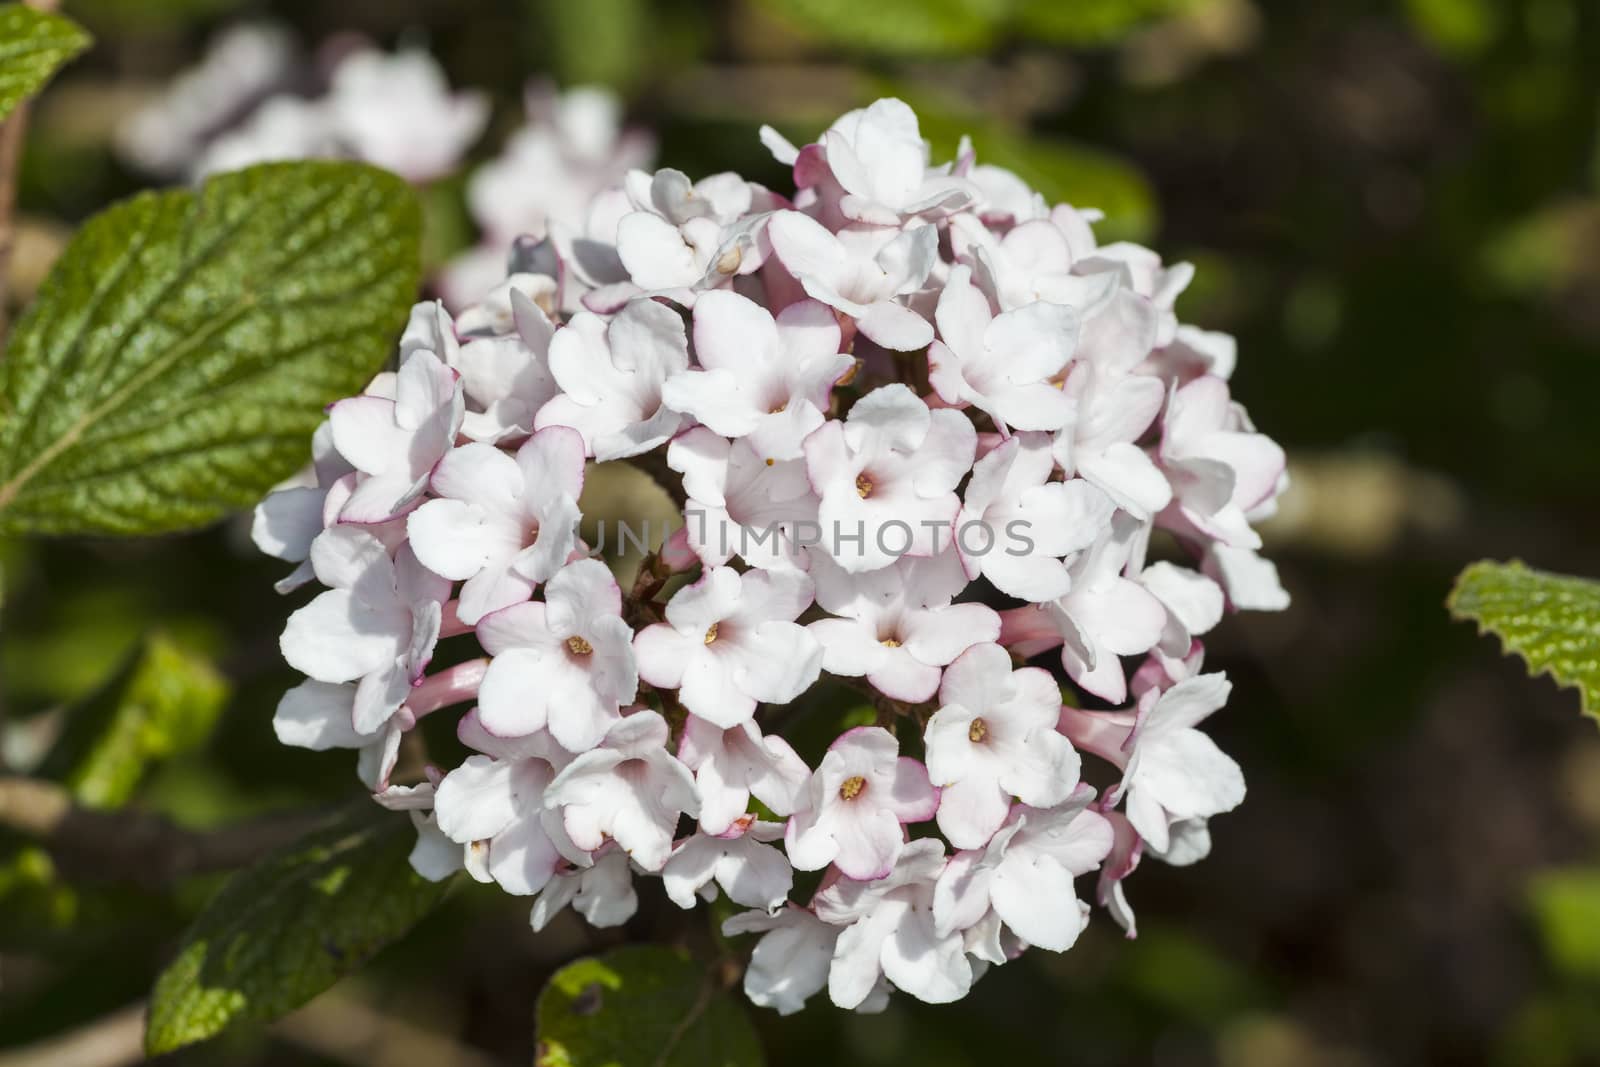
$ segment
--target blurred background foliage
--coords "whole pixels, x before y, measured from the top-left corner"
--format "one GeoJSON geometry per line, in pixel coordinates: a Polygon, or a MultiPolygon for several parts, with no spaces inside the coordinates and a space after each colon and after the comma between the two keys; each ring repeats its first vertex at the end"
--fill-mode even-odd
{"type": "MultiPolygon", "coordinates": [[[[1296,487],[1266,538],[1296,603],[1286,615],[1231,619],[1210,642],[1209,661],[1235,677],[1235,699],[1215,727],[1251,782],[1246,806],[1216,822],[1213,858],[1185,871],[1147,863],[1130,885],[1142,936],[1124,943],[1102,916],[1069,955],[1033,954],[988,976],[960,1006],[933,1009],[898,997],[884,1017],[855,1017],[820,1005],[792,1019],[758,1015],[770,1063],[1166,1065],[1565,1064],[1600,1063],[1600,739],[1571,694],[1534,682],[1441,610],[1451,576],[1472,558],[1517,555],[1554,570],[1600,575],[1594,527],[1600,471],[1600,8],[1587,0],[1355,0],[1327,5],[1238,0],[343,0],[67,0],[99,42],[40,101],[25,162],[12,292],[26,297],[77,221],[141,184],[110,152],[110,131],[232,20],[269,16],[313,44],[340,30],[429,46],[457,84],[492,89],[498,104],[483,156],[520,120],[520,86],[532,74],[615,85],[635,121],[660,133],[663,163],[698,175],[733,167],[781,190],[788,180],[754,137],[759,121],[807,139],[837,113],[888,92],[914,102],[939,153],[970,133],[981,158],[1014,166],[1052,198],[1105,209],[1104,235],[1142,240],[1200,269],[1179,310],[1185,320],[1238,335],[1244,357],[1234,388],[1261,426],[1289,446],[1296,487]]],[[[353,796],[349,754],[281,750],[271,736],[271,708],[291,680],[275,642],[290,605],[270,592],[282,566],[254,555],[237,521],[196,536],[151,541],[0,544],[3,753],[10,766],[42,766],[88,804],[134,804],[193,828],[353,796]],[[82,741],[84,715],[113,728],[82,741]]],[[[190,1064],[530,1063],[533,998],[549,974],[581,951],[683,924],[665,899],[649,896],[628,930],[597,933],[565,920],[535,938],[523,902],[471,884],[371,968],[287,1020],[173,1057],[190,1064]]],[[[46,850],[0,839],[0,1048],[70,1029],[136,1002],[217,880],[210,876],[155,888],[62,872],[46,850]]],[[[439,261],[473,239],[457,179],[426,189],[430,256],[439,261]]]]}

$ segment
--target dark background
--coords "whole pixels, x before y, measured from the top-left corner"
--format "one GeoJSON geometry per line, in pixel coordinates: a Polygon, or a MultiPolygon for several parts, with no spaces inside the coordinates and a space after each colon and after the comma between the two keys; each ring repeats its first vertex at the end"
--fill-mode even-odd
{"type": "MultiPolygon", "coordinates": [[[[970,130],[982,159],[1000,153],[1054,197],[1108,208],[1107,234],[1134,238],[1200,267],[1179,315],[1240,338],[1235,394],[1289,451],[1295,486],[1265,537],[1295,604],[1286,614],[1234,617],[1208,640],[1208,663],[1234,678],[1234,698],[1212,731],[1244,767],[1251,791],[1242,809],[1214,821],[1214,856],[1189,870],[1146,862],[1129,885],[1142,936],[1126,943],[1103,912],[1070,954],[1034,953],[987,976],[964,1003],[934,1009],[898,996],[886,1016],[856,1018],[823,1003],[789,1020],[758,1012],[771,1064],[1316,1065],[1600,1063],[1600,741],[1573,694],[1533,680],[1442,608],[1453,575],[1471,559],[1517,556],[1545,568],[1600,575],[1595,535],[1600,367],[1600,8],[1586,0],[1429,0],[1287,4],[1248,0],[1097,0],[1075,5],[1020,0],[497,3],[68,0],[99,40],[37,108],[21,203],[32,235],[17,273],[25,285],[77,221],[143,183],[107,147],[118,116],[199,54],[212,31],[243,16],[272,16],[312,45],[344,29],[433,48],[457,85],[493,90],[497,116],[474,157],[488,157],[520,119],[520,83],[531,74],[612,82],[662,143],[662,162],[698,175],[731,168],[784,190],[789,183],[754,137],[762,120],[808,139],[839,112],[891,92],[915,103],[939,154],[970,130]]],[[[292,605],[270,592],[281,565],[256,558],[238,524],[190,537],[145,542],[0,544],[6,592],[0,662],[13,750],[104,677],[140,634],[155,625],[219,659],[237,692],[208,748],[163,766],[139,802],[194,827],[356,795],[349,755],[282,750],[271,736],[271,707],[292,679],[276,658],[276,635],[292,605]]],[[[175,1059],[189,1064],[411,1063],[420,1056],[399,1020],[512,1064],[532,1060],[531,1005],[549,970],[596,943],[650,935],[660,913],[650,897],[629,930],[597,938],[573,920],[533,936],[523,901],[469,884],[407,941],[291,1022],[227,1037],[175,1059]]],[[[0,1047],[72,1028],[139,999],[215,881],[159,892],[66,883],[31,853],[0,866],[0,1047]]],[[[468,240],[457,179],[427,190],[434,257],[468,240]]]]}

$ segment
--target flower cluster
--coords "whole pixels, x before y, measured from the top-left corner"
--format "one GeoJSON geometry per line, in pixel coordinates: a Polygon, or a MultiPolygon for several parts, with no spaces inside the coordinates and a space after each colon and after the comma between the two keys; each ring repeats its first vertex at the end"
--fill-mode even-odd
{"type": "Polygon", "coordinates": [[[744,982],[751,1000],[790,1013],[823,988],[843,1008],[881,1007],[892,988],[934,1003],[961,998],[981,971],[1033,947],[1067,950],[1089,920],[1075,880],[1098,870],[1093,897],[1134,934],[1124,881],[1144,856],[1186,865],[1209,851],[1208,820],[1243,800],[1241,769],[1199,729],[1230,692],[1222,673],[1203,673],[1201,639],[1230,608],[1280,609],[1287,600],[1252,528],[1285,486],[1283,453],[1230,398],[1232,339],[1178,323],[1173,304],[1193,273],[1133,244],[1097,244],[1091,211],[1047,203],[1011,172],[977,162],[970,146],[936,167],[908,106],[891,98],[845,115],[804,148],[762,131],[798,188],[789,198],[726,172],[696,182],[676,170],[636,171],[592,201],[582,227],[524,243],[516,271],[485,300],[453,317],[435,302],[417,305],[400,345],[400,369],[334,406],[313,440],[314,472],[261,504],[253,532],[262,549],[298,566],[280,587],[327,587],[288,619],[282,653],[308,679],[283,697],[274,725],[285,744],[359,749],[359,774],[383,805],[410,811],[419,833],[412,864],[430,879],[461,869],[532,900],[536,929],[569,904],[597,927],[622,923],[636,910],[635,876],[653,874],[681,907],[723,894],[742,909],[724,930],[759,934],[744,982]],[[626,592],[584,539],[579,505],[587,472],[621,461],[651,472],[682,506],[685,520],[645,561],[626,592]],[[807,761],[780,731],[820,702],[796,702],[824,677],[859,690],[872,710],[807,761]],[[402,742],[424,716],[462,706],[456,735],[475,754],[412,785],[391,782],[402,742]]]}
{"type": "Polygon", "coordinates": [[[317,71],[303,61],[289,32],[273,24],[246,23],[220,34],[197,66],[181,74],[155,101],[131,115],[118,131],[118,150],[138,167],[157,174],[196,178],[257,163],[302,158],[353,158],[388,169],[416,183],[449,174],[483,131],[489,116],[489,100],[480,92],[452,92],[438,63],[427,52],[413,48],[388,55],[356,40],[330,41],[317,71]],[[293,90],[306,81],[325,83],[320,95],[306,95],[293,90]]]}

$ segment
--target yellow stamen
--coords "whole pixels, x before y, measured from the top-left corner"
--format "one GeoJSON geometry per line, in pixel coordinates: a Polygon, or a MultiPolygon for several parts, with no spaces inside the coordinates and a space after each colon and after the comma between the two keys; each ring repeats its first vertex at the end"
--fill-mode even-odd
{"type": "Polygon", "coordinates": [[[855,799],[865,787],[866,783],[864,777],[858,775],[846,779],[840,787],[839,794],[842,799],[847,801],[855,799]]]}
{"type": "Polygon", "coordinates": [[[880,641],[881,645],[888,648],[896,648],[900,647],[901,643],[897,638],[891,637],[889,638],[885,638],[880,641]]]}
{"type": "Polygon", "coordinates": [[[574,635],[567,640],[567,646],[573,654],[582,656],[593,654],[593,647],[586,639],[581,636],[574,635]]]}
{"type": "Polygon", "coordinates": [[[986,722],[981,716],[973,719],[969,727],[968,735],[971,742],[976,743],[982,742],[986,739],[988,732],[988,727],[986,722]]]}
{"type": "Polygon", "coordinates": [[[704,634],[704,644],[709,645],[716,641],[718,636],[719,623],[713,622],[704,634]]]}
{"type": "Polygon", "coordinates": [[[859,496],[864,499],[869,497],[874,487],[872,482],[864,472],[857,477],[855,484],[859,496]]]}

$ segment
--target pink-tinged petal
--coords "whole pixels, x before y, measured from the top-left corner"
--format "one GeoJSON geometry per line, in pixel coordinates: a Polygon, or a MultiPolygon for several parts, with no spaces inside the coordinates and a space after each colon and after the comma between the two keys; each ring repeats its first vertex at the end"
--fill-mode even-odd
{"type": "Polygon", "coordinates": [[[514,461],[521,473],[523,507],[536,512],[541,511],[565,497],[579,498],[584,484],[585,450],[581,435],[568,427],[552,426],[533,434],[518,450],[514,461]]]}
{"type": "Polygon", "coordinates": [[[376,605],[394,601],[397,579],[392,560],[382,542],[364,530],[349,526],[335,526],[325,531],[314,540],[310,552],[310,559],[319,581],[331,588],[349,590],[361,599],[376,605]]]}
{"type": "Polygon", "coordinates": [[[398,465],[402,467],[411,436],[395,422],[395,402],[377,397],[361,396],[339,401],[329,409],[329,418],[335,447],[341,456],[359,471],[368,474],[381,474],[398,465]]]}
{"type": "Polygon", "coordinates": [[[1072,874],[1048,856],[1032,856],[1025,858],[1007,858],[996,871],[991,886],[993,906],[1000,917],[1015,934],[1030,944],[1055,952],[1065,951],[1072,946],[1087,923],[1087,910],[1076,898],[1072,874]]]}
{"type": "Polygon", "coordinates": [[[457,616],[463,624],[472,625],[491,613],[529,601],[537,584],[503,564],[490,564],[462,584],[457,609],[457,616]]]}
{"type": "Polygon", "coordinates": [[[940,790],[936,821],[941,831],[954,847],[966,849],[983,848],[1003,823],[1010,809],[1010,797],[990,779],[980,776],[966,778],[940,790]]]}
{"type": "Polygon", "coordinates": [[[671,409],[689,413],[716,433],[730,437],[740,437],[750,433],[761,423],[760,411],[738,371],[718,368],[704,371],[690,370],[676,375],[666,382],[662,391],[663,402],[671,409]]]}
{"type": "Polygon", "coordinates": [[[723,370],[743,375],[760,374],[780,358],[779,330],[773,317],[767,310],[748,298],[728,290],[715,290],[702,294],[697,300],[693,314],[695,351],[700,364],[708,370],[723,370]]]}
{"type": "Polygon", "coordinates": [[[555,633],[566,635],[577,633],[584,624],[603,616],[619,616],[621,609],[621,590],[606,564],[594,559],[583,559],[564,566],[545,586],[545,601],[548,627],[555,633]]]}
{"type": "Polygon", "coordinates": [[[704,271],[696,262],[695,252],[685,241],[678,228],[659,216],[645,211],[628,214],[618,223],[617,252],[634,283],[647,291],[692,285],[700,279],[704,271]]]}
{"type": "Polygon", "coordinates": [[[480,619],[475,629],[478,640],[491,655],[498,656],[513,648],[555,651],[563,644],[565,639],[554,634],[548,626],[545,603],[540,602],[515,605],[489,614],[480,619]]]}
{"type": "Polygon", "coordinates": [[[872,994],[882,972],[881,960],[886,942],[892,937],[904,914],[903,910],[892,907],[882,907],[847,928],[839,935],[833,954],[828,981],[829,996],[836,1006],[847,1009],[857,1008],[872,994]]]}
{"type": "Polygon", "coordinates": [[[939,803],[939,794],[930,784],[926,768],[922,763],[909,757],[899,757],[895,763],[889,799],[879,798],[879,802],[894,813],[901,822],[917,822],[932,818],[939,803]]]}
{"type": "Polygon", "coordinates": [[[653,686],[674,689],[682,685],[684,671],[693,638],[684,636],[667,624],[652,624],[637,633],[633,641],[634,654],[640,679],[653,686]]]}
{"type": "Polygon", "coordinates": [[[902,622],[901,637],[905,650],[918,661],[935,666],[945,666],[974,645],[1000,640],[1002,619],[993,609],[981,604],[964,603],[909,612],[902,622]]]}
{"type": "MultiPolygon", "coordinates": [[[[523,548],[521,524],[505,512],[488,510],[474,502],[452,499],[437,499],[426,502],[406,519],[408,537],[418,559],[428,568],[442,577],[457,581],[472,578],[492,562],[506,562],[523,548]]],[[[464,620],[472,623],[477,616],[464,620]]]]}
{"type": "Polygon", "coordinates": [[[799,278],[816,278],[835,290],[844,279],[848,268],[848,253],[836,237],[814,219],[795,211],[779,211],[769,219],[767,232],[777,256],[787,270],[799,278]]]}
{"type": "Polygon", "coordinates": [[[915,448],[916,472],[915,485],[919,493],[926,496],[952,491],[963,477],[972,469],[977,447],[977,433],[969,419],[960,413],[949,410],[932,411],[926,438],[915,448]]]}
{"type": "Polygon", "coordinates": [[[893,699],[915,703],[931,698],[938,688],[941,673],[938,667],[925,664],[912,656],[904,647],[887,650],[888,654],[881,663],[867,674],[867,679],[876,688],[893,699]]]}
{"type": "Polygon", "coordinates": [[[1039,382],[1058,374],[1072,357],[1078,334],[1078,315],[1075,309],[1064,305],[1041,301],[1002,314],[995,319],[985,336],[986,347],[995,355],[1003,358],[1004,374],[1019,385],[1039,382]]]}
{"type": "Polygon", "coordinates": [[[474,503],[487,510],[509,513],[517,511],[519,499],[525,491],[524,479],[516,461],[499,449],[489,445],[470,442],[447,453],[434,468],[431,481],[434,492],[445,497],[474,503]]]}
{"type": "Polygon", "coordinates": [[[357,748],[372,741],[372,735],[358,732],[353,726],[352,715],[355,687],[348,684],[333,684],[309,680],[287,691],[278,704],[273,720],[273,728],[280,743],[320,751],[332,748],[357,748]]]}
{"type": "Polygon", "coordinates": [[[949,279],[940,294],[935,311],[935,319],[941,339],[952,352],[957,363],[980,357],[985,349],[985,334],[993,317],[989,302],[971,282],[971,269],[964,264],[951,269],[949,279]]]}
{"type": "Polygon", "coordinates": [[[409,634],[411,621],[399,607],[375,608],[344,590],[329,590],[291,615],[279,643],[288,664],[314,679],[325,682],[344,682],[354,680],[392,663],[400,648],[402,633],[409,634]]]}
{"type": "Polygon", "coordinates": [[[439,781],[435,797],[435,812],[439,827],[450,839],[463,843],[489,838],[500,832],[517,817],[517,782],[514,773],[517,764],[493,760],[488,756],[473,755],[439,781]]]}
{"type": "Polygon", "coordinates": [[[902,921],[883,946],[882,961],[885,975],[900,989],[927,1003],[951,1003],[964,997],[970,989],[973,978],[971,965],[964,950],[962,939],[956,935],[940,938],[934,933],[932,916],[925,912],[913,912],[902,921]]]}
{"type": "Polygon", "coordinates": [[[1067,426],[1074,420],[1077,412],[1077,402],[1053,385],[1042,382],[996,389],[986,399],[986,407],[991,408],[1003,424],[1017,431],[1055,431],[1067,426]]]}
{"type": "Polygon", "coordinates": [[[269,493],[257,506],[254,512],[251,533],[254,544],[266,555],[291,562],[307,560],[312,542],[323,530],[322,511],[326,490],[308,487],[293,487],[269,493]]]}
{"type": "Polygon", "coordinates": [[[843,804],[834,818],[833,834],[837,849],[833,862],[846,877],[867,881],[889,875],[905,841],[902,829],[894,814],[886,808],[843,804]]]}
{"type": "Polygon", "coordinates": [[[562,857],[538,818],[525,813],[491,840],[488,868],[489,873],[502,889],[514,895],[533,895],[545,887],[554,875],[562,857]]]}
{"type": "Polygon", "coordinates": [[[550,697],[548,690],[550,671],[545,660],[539,653],[523,648],[512,647],[494,656],[486,672],[479,693],[478,716],[483,728],[492,735],[509,738],[525,736],[545,728],[550,697]]]}
{"type": "Polygon", "coordinates": [[[1117,505],[1141,520],[1160,511],[1171,501],[1172,491],[1166,478],[1141,448],[1126,442],[1110,444],[1100,453],[1080,455],[1075,467],[1083,478],[1106,492],[1117,505]]]}
{"type": "Polygon", "coordinates": [[[720,657],[714,655],[702,644],[701,649],[689,651],[686,657],[679,697],[685,708],[697,716],[724,728],[730,728],[750,720],[754,714],[757,700],[737,686],[730,670],[720,657]]]}
{"type": "Polygon", "coordinates": [[[866,306],[856,318],[857,327],[862,334],[881,346],[894,351],[914,351],[928,347],[934,339],[932,326],[920,315],[905,306],[889,301],[880,301],[866,306]]]}
{"type": "Polygon", "coordinates": [[[831,673],[851,677],[858,677],[867,674],[882,664],[888,652],[879,642],[875,629],[870,625],[854,619],[827,618],[809,624],[806,628],[823,648],[822,668],[831,673]]]}

